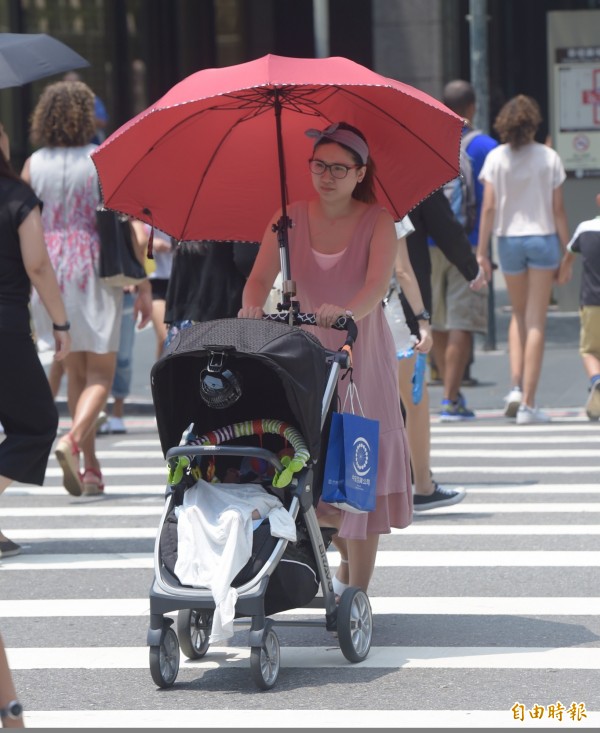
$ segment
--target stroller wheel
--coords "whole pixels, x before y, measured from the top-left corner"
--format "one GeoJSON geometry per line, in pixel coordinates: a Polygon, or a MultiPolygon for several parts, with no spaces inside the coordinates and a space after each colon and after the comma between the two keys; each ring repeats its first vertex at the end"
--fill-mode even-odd
{"type": "Polygon", "coordinates": [[[178,640],[175,631],[169,626],[166,630],[160,645],[150,647],[150,670],[152,678],[156,685],[162,688],[166,688],[173,685],[178,674],[180,657],[178,640]]]}
{"type": "Polygon", "coordinates": [[[350,587],[343,592],[338,608],[337,619],[337,630],[340,649],[347,660],[354,663],[363,661],[368,655],[371,645],[373,630],[372,613],[370,604],[367,594],[359,588],[350,587]]]}
{"type": "Polygon", "coordinates": [[[210,642],[210,631],[212,624],[213,612],[208,610],[188,609],[183,609],[178,611],[177,622],[177,634],[182,653],[189,659],[198,659],[204,656],[208,650],[210,642]]]}
{"type": "Polygon", "coordinates": [[[274,685],[278,677],[280,668],[280,647],[279,640],[275,632],[270,628],[264,638],[263,646],[259,647],[252,647],[250,661],[251,675],[256,685],[263,690],[271,689],[274,685]]]}

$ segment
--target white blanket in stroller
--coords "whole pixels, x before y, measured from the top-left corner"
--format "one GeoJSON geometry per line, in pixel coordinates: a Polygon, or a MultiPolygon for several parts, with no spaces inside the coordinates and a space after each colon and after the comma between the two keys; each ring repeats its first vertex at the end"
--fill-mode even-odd
{"type": "Polygon", "coordinates": [[[258,484],[235,484],[209,483],[201,479],[185,492],[182,506],[177,508],[178,526],[178,554],[174,570],[181,583],[195,587],[208,588],[211,592],[216,605],[211,632],[211,644],[230,638],[233,634],[233,623],[238,595],[237,590],[231,586],[231,582],[251,557],[253,528],[252,512],[256,509],[262,518],[268,517],[273,536],[296,541],[296,529],[294,520],[278,498],[268,493],[258,484]]]}

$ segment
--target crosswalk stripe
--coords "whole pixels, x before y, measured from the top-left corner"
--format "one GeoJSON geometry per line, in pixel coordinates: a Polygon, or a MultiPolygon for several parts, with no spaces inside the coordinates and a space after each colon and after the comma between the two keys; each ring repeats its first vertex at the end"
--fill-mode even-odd
{"type": "MultiPolygon", "coordinates": [[[[158,447],[154,450],[97,450],[96,455],[102,464],[102,460],[123,460],[142,459],[145,461],[155,461],[165,466],[167,462],[158,447]]],[[[56,463],[56,459],[52,457],[50,464],[56,463]]]]}
{"type": "Polygon", "coordinates": [[[487,425],[476,422],[466,423],[455,423],[451,425],[441,423],[432,415],[431,435],[446,434],[473,433],[478,435],[495,433],[500,434],[508,433],[520,436],[522,440],[530,442],[536,441],[540,435],[563,432],[567,429],[569,433],[580,432],[592,433],[597,432],[597,426],[582,418],[576,422],[572,422],[572,418],[568,419],[568,425],[558,421],[543,425],[516,426],[514,423],[487,425]]]}
{"type": "MultiPolygon", "coordinates": [[[[597,567],[600,563],[600,551],[562,551],[558,550],[546,551],[445,551],[379,551],[377,555],[377,567],[597,567]]],[[[115,569],[153,568],[153,559],[150,553],[75,553],[67,554],[21,555],[2,561],[2,571],[14,570],[115,569]]],[[[339,563],[339,554],[335,552],[328,552],[329,565],[336,568],[339,563]]]]}
{"type": "MultiPolygon", "coordinates": [[[[472,728],[535,727],[542,730],[548,727],[600,728],[600,712],[585,710],[579,720],[574,721],[565,713],[563,721],[531,719],[527,712],[524,721],[515,721],[512,710],[387,710],[343,709],[327,710],[311,707],[311,709],[293,709],[294,729],[359,728],[365,730],[376,728],[427,728],[434,729],[457,728],[461,729],[472,728]]],[[[285,728],[284,721],[287,712],[280,709],[269,710],[261,709],[198,709],[78,710],[25,711],[25,723],[30,728],[77,728],[81,729],[158,728],[173,730],[180,728],[199,728],[199,718],[203,729],[222,728],[238,729],[251,728],[285,728]]]]}
{"type": "Polygon", "coordinates": [[[3,517],[61,517],[68,521],[70,517],[86,516],[95,517],[136,516],[160,515],[165,507],[162,502],[157,501],[150,506],[145,505],[109,506],[103,506],[84,504],[61,507],[3,507],[2,511],[3,517]]]}
{"type": "MultiPolygon", "coordinates": [[[[563,495],[600,494],[600,483],[579,483],[575,486],[566,486],[562,484],[537,483],[534,485],[526,483],[520,484],[486,484],[485,486],[454,484],[444,483],[447,488],[464,488],[469,495],[488,495],[495,494],[510,495],[514,494],[524,497],[530,495],[542,495],[559,494],[563,495]]],[[[62,485],[45,485],[41,487],[22,484],[13,484],[4,492],[4,496],[67,496],[66,491],[62,485]]],[[[110,497],[114,494],[134,494],[138,495],[149,494],[164,495],[166,487],[166,481],[162,483],[120,484],[111,483],[108,488],[106,496],[110,497]]]]}
{"type": "Polygon", "coordinates": [[[116,440],[113,444],[113,448],[139,448],[148,447],[155,448],[160,450],[160,442],[157,438],[137,439],[126,439],[116,440]]]}
{"type": "MultiPolygon", "coordinates": [[[[592,513],[600,513],[600,502],[540,502],[504,503],[470,502],[466,499],[461,504],[427,510],[427,515],[451,514],[472,515],[483,514],[488,515],[492,514],[557,513],[565,514],[592,513]]],[[[94,517],[127,516],[140,516],[158,515],[162,513],[164,507],[163,502],[159,499],[151,505],[101,506],[94,504],[82,504],[59,507],[3,507],[2,512],[3,517],[60,517],[66,520],[71,517],[84,516],[94,517]]]]}
{"type": "MultiPolygon", "coordinates": [[[[162,465],[150,466],[146,465],[133,467],[129,466],[116,467],[114,466],[102,466],[102,473],[104,477],[123,476],[153,476],[160,477],[166,480],[167,476],[166,465],[163,459],[162,465]]],[[[53,479],[62,478],[63,474],[61,468],[54,466],[49,466],[46,472],[46,479],[53,479]]]]}
{"type": "MultiPolygon", "coordinates": [[[[588,440],[596,446],[589,448],[565,448],[563,441],[548,441],[560,443],[560,451],[555,448],[539,449],[503,449],[498,447],[498,441],[482,439],[478,440],[470,437],[461,441],[453,440],[432,440],[431,457],[470,457],[499,458],[532,458],[536,459],[550,457],[579,458],[597,458],[600,445],[600,438],[588,440]],[[478,450],[467,447],[463,448],[457,446],[466,445],[487,445],[495,443],[495,447],[478,450]],[[452,444],[452,449],[443,449],[436,446],[452,444]]],[[[166,472],[166,462],[160,450],[99,450],[96,455],[101,462],[107,460],[142,460],[146,462],[152,461],[160,465],[166,472]]],[[[57,461],[52,457],[49,462],[50,467],[56,466],[57,461]]],[[[505,445],[513,443],[503,438],[501,443],[505,445]]],[[[580,444],[582,440],[574,441],[580,444]]],[[[513,442],[519,445],[519,440],[513,442]]]]}
{"type": "MultiPolygon", "coordinates": [[[[587,535],[594,536],[600,534],[600,525],[579,524],[575,525],[462,525],[458,527],[451,525],[434,525],[418,522],[402,530],[393,528],[391,533],[397,535],[472,535],[487,536],[504,535],[527,536],[532,535],[545,536],[587,535]]],[[[159,525],[150,527],[85,527],[56,529],[52,528],[36,529],[12,529],[10,534],[14,541],[20,542],[35,540],[123,539],[156,538],[159,525]]]]}
{"type": "MultiPolygon", "coordinates": [[[[360,663],[360,669],[557,669],[600,670],[600,648],[480,647],[389,647],[372,647],[366,659],[360,663]]],[[[12,670],[51,669],[148,669],[148,647],[91,647],[31,647],[6,649],[12,670]]],[[[356,670],[355,665],[347,661],[336,644],[329,647],[281,647],[281,667],[286,668],[318,669],[329,668],[356,670]]],[[[249,665],[250,647],[227,647],[211,647],[207,656],[199,660],[182,660],[181,671],[188,669],[196,671],[249,665]]]]}
{"type": "Polygon", "coordinates": [[[472,465],[448,466],[433,465],[432,467],[435,473],[444,474],[476,474],[480,475],[483,472],[489,475],[502,475],[523,474],[539,476],[540,475],[557,475],[590,474],[598,475],[600,472],[600,463],[596,465],[591,464],[578,466],[574,465],[554,464],[532,465],[501,465],[495,466],[491,464],[492,456],[487,456],[487,464],[476,466],[472,465]]]}
{"type": "Polygon", "coordinates": [[[392,534],[429,535],[466,536],[478,535],[483,536],[506,535],[523,536],[541,535],[558,536],[573,535],[580,536],[600,534],[600,525],[582,524],[540,525],[467,525],[463,524],[459,526],[449,525],[428,524],[424,522],[417,522],[404,529],[392,529],[392,534]]]}
{"type": "MultiPolygon", "coordinates": [[[[483,468],[487,474],[500,474],[504,475],[515,474],[561,474],[600,473],[600,463],[582,466],[575,465],[555,464],[496,466],[492,465],[493,454],[486,453],[483,457],[489,462],[484,466],[433,466],[435,471],[441,473],[481,474],[483,468]]],[[[116,467],[110,466],[102,467],[102,472],[105,477],[122,476],[153,476],[160,477],[166,480],[167,471],[165,466],[149,466],[145,465],[137,467],[116,467]]],[[[53,479],[62,478],[62,470],[57,467],[49,467],[46,472],[46,479],[53,479]]],[[[520,457],[518,452],[511,456],[516,460],[520,457]]],[[[451,457],[457,457],[452,452],[451,457]]]]}
{"type": "MultiPolygon", "coordinates": [[[[166,479],[164,483],[158,484],[111,484],[107,489],[107,496],[130,494],[137,495],[164,495],[166,487],[166,479]]],[[[63,486],[55,486],[45,485],[41,487],[37,487],[26,485],[13,485],[5,491],[5,496],[35,496],[39,497],[50,496],[67,496],[67,493],[63,486]]]]}
{"type": "Polygon", "coordinates": [[[484,458],[490,460],[495,460],[501,458],[508,458],[518,460],[550,458],[556,459],[560,457],[565,459],[582,458],[598,458],[599,452],[599,447],[587,449],[559,449],[554,448],[542,449],[509,449],[505,450],[497,447],[492,450],[488,449],[455,448],[447,449],[432,448],[430,452],[431,458],[484,458]]]}
{"type": "Polygon", "coordinates": [[[558,494],[571,496],[589,493],[590,494],[600,494],[600,483],[579,483],[576,485],[567,486],[561,484],[536,483],[535,485],[527,484],[512,485],[502,484],[494,485],[489,483],[484,486],[471,485],[467,486],[455,484],[457,485],[444,484],[449,488],[464,488],[469,495],[481,495],[498,494],[509,495],[516,494],[520,496],[558,494]]]}
{"type": "Polygon", "coordinates": [[[561,502],[537,502],[533,501],[518,503],[489,503],[485,502],[477,503],[471,503],[466,499],[457,505],[432,509],[427,511],[428,514],[438,514],[442,513],[453,514],[499,514],[503,513],[518,514],[533,513],[537,514],[548,513],[595,513],[600,511],[600,502],[575,502],[571,503],[561,502]]]}
{"type": "MultiPolygon", "coordinates": [[[[368,597],[374,615],[400,614],[405,615],[458,615],[579,616],[600,616],[600,598],[594,597],[442,597],[376,597],[368,597]]],[[[138,598],[62,599],[0,600],[0,618],[16,618],[39,617],[41,607],[44,617],[129,617],[148,616],[150,612],[149,598],[138,598]]],[[[272,617],[276,618],[290,616],[323,616],[324,609],[303,607],[289,610],[272,617]]]]}
{"type": "Polygon", "coordinates": [[[152,527],[113,527],[101,528],[93,527],[69,529],[20,529],[11,531],[11,537],[17,542],[36,540],[78,540],[87,539],[92,540],[115,539],[154,539],[158,531],[158,526],[152,527]]]}
{"type": "MultiPolygon", "coordinates": [[[[434,432],[431,438],[431,445],[452,445],[456,444],[483,445],[498,446],[498,436],[483,436],[472,434],[465,434],[460,436],[440,435],[434,432]]],[[[562,446],[572,444],[580,445],[586,443],[591,443],[596,445],[600,445],[600,436],[597,431],[589,435],[584,435],[568,436],[556,434],[557,435],[537,436],[534,443],[542,445],[555,444],[562,446]]],[[[510,436],[502,435],[501,441],[502,445],[514,445],[523,446],[524,440],[522,435],[514,436],[510,436]]]]}

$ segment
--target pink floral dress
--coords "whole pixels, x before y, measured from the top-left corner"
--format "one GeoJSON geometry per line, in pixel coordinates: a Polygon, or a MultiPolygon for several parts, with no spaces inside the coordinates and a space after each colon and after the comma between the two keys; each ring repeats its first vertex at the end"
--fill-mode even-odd
{"type": "MultiPolygon", "coordinates": [[[[32,187],[43,203],[42,220],[47,248],[59,282],[68,316],[71,323],[72,351],[85,351],[105,353],[118,350],[122,307],[122,289],[105,286],[98,278],[99,240],[96,228],[96,209],[100,200],[96,171],[90,156],[96,145],[77,147],[41,148],[30,157],[30,171],[32,187]]],[[[46,312],[41,305],[38,294],[34,293],[32,300],[32,312],[37,339],[41,348],[53,346],[52,327],[46,312]]]]}

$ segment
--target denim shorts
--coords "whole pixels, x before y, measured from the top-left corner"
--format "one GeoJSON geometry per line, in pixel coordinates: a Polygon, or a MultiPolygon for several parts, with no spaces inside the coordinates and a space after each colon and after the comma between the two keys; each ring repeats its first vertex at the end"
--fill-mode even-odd
{"type": "Polygon", "coordinates": [[[560,244],[557,234],[549,235],[507,236],[498,236],[498,254],[501,268],[503,273],[511,275],[523,274],[528,268],[550,270],[557,269],[560,263],[560,244]]]}

